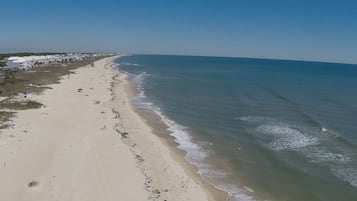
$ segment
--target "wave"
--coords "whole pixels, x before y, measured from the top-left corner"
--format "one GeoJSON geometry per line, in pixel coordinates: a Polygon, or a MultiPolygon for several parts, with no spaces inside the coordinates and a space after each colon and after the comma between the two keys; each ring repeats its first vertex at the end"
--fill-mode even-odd
{"type": "Polygon", "coordinates": [[[299,130],[299,132],[310,133],[318,137],[325,138],[328,140],[331,138],[330,140],[338,142],[353,148],[356,148],[356,145],[348,139],[334,131],[323,126],[322,125],[319,121],[314,119],[310,116],[309,115],[310,123],[312,123],[310,126],[307,126],[284,123],[284,122],[274,118],[265,116],[240,116],[242,117],[237,117],[233,120],[237,120],[258,125],[268,124],[269,125],[279,125],[291,128],[295,128],[299,130]]]}
{"type": "Polygon", "coordinates": [[[274,97],[283,101],[291,104],[296,105],[296,103],[287,97],[282,95],[272,88],[265,86],[261,86],[262,89],[269,94],[274,97]]]}
{"type": "Polygon", "coordinates": [[[147,76],[150,76],[144,72],[134,76],[132,79],[135,82],[138,89],[138,93],[134,98],[134,105],[141,108],[148,109],[152,111],[159,116],[161,121],[167,126],[170,133],[175,139],[175,141],[180,145],[177,147],[187,152],[186,159],[193,163],[203,160],[207,155],[205,151],[197,144],[192,142],[192,137],[188,134],[187,130],[188,128],[179,124],[174,121],[170,119],[161,112],[161,109],[149,101],[147,99],[143,85],[143,83],[147,76]]]}
{"type": "MultiPolygon", "coordinates": [[[[315,163],[337,163],[344,164],[348,162],[352,161],[352,158],[348,156],[349,154],[335,151],[333,152],[323,147],[312,147],[310,148],[303,151],[303,152],[310,160],[308,161],[315,163]]],[[[329,165],[331,164],[326,164],[329,165]]]]}
{"type": "Polygon", "coordinates": [[[331,172],[336,177],[350,183],[352,186],[357,187],[357,170],[356,166],[357,162],[356,153],[356,147],[350,142],[337,133],[324,127],[319,128],[294,125],[289,124],[270,117],[252,116],[242,116],[235,119],[249,123],[254,123],[255,125],[254,133],[258,140],[267,147],[275,151],[294,151],[305,157],[308,163],[318,164],[327,167],[331,172]]]}
{"type": "Polygon", "coordinates": [[[201,142],[197,143],[193,142],[192,136],[188,133],[188,128],[184,126],[179,124],[166,116],[162,112],[160,108],[148,100],[145,94],[145,89],[143,86],[145,80],[149,75],[144,72],[137,75],[132,75],[131,79],[136,85],[138,92],[134,98],[133,101],[134,106],[138,108],[150,110],[150,111],[154,112],[167,127],[167,131],[169,131],[170,135],[174,137],[176,143],[178,143],[178,148],[185,151],[186,153],[185,159],[190,163],[196,166],[200,175],[219,189],[228,193],[229,196],[228,201],[255,201],[249,193],[255,192],[254,190],[248,187],[240,189],[233,184],[226,183],[222,182],[217,182],[225,178],[229,178],[229,173],[215,168],[210,164],[205,161],[209,155],[210,151],[204,148],[203,145],[210,146],[213,144],[210,142],[201,142]]]}
{"type": "Polygon", "coordinates": [[[114,68],[116,68],[120,66],[120,64],[118,63],[113,63],[115,62],[111,63],[111,67],[114,68]]]}
{"type": "Polygon", "coordinates": [[[357,168],[355,167],[335,167],[331,169],[331,171],[334,175],[351,184],[352,186],[357,187],[357,168]]]}
{"type": "Polygon", "coordinates": [[[338,133],[331,130],[327,129],[323,127],[321,130],[321,134],[324,136],[328,138],[332,138],[336,140],[337,142],[349,147],[354,148],[356,148],[356,144],[352,142],[348,139],[344,137],[343,136],[338,134],[338,133]]]}
{"type": "Polygon", "coordinates": [[[267,143],[269,147],[274,150],[295,150],[308,146],[315,145],[319,143],[317,137],[311,136],[307,134],[303,133],[296,129],[290,127],[289,125],[285,124],[266,124],[259,126],[255,129],[258,133],[267,136],[271,137],[266,140],[271,141],[267,143]]]}
{"type": "Polygon", "coordinates": [[[265,145],[274,150],[280,151],[281,150],[297,150],[309,146],[318,144],[319,142],[317,137],[308,133],[302,131],[303,129],[300,130],[297,125],[291,125],[287,123],[282,122],[276,119],[271,117],[261,116],[243,116],[234,119],[249,123],[253,123],[257,125],[254,130],[255,130],[255,134],[265,145]]]}
{"type": "Polygon", "coordinates": [[[332,97],[322,97],[319,95],[315,96],[318,97],[320,101],[329,103],[333,105],[332,107],[335,108],[340,108],[346,111],[347,111],[353,115],[357,116],[357,108],[354,106],[343,102],[336,99],[332,97]]]}
{"type": "Polygon", "coordinates": [[[130,66],[140,66],[140,64],[132,63],[126,62],[122,62],[119,64],[130,66]]]}
{"type": "Polygon", "coordinates": [[[266,86],[261,86],[262,89],[269,94],[274,97],[286,103],[290,106],[290,109],[303,118],[312,125],[317,127],[322,128],[322,126],[320,122],[304,111],[300,109],[298,104],[286,96],[285,96],[274,89],[266,86]]]}
{"type": "Polygon", "coordinates": [[[233,119],[238,120],[246,122],[258,123],[265,122],[269,122],[274,121],[274,119],[270,117],[256,116],[244,116],[240,117],[237,117],[233,119]]]}

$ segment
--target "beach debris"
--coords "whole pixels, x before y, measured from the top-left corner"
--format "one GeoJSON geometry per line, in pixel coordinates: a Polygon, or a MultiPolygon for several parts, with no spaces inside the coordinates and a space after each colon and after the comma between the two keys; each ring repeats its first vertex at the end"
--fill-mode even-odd
{"type": "Polygon", "coordinates": [[[152,192],[155,194],[160,194],[161,193],[160,190],[156,189],[155,188],[152,192]]]}
{"type": "Polygon", "coordinates": [[[100,104],[100,101],[96,100],[94,100],[94,104],[100,104]]]}
{"type": "Polygon", "coordinates": [[[118,130],[117,128],[116,130],[121,136],[121,138],[128,138],[129,133],[123,131],[123,132],[118,130]]]}
{"type": "Polygon", "coordinates": [[[140,155],[136,154],[135,157],[138,161],[140,163],[144,161],[144,160],[140,155]]]}
{"type": "Polygon", "coordinates": [[[120,129],[115,129],[117,130],[115,131],[121,135],[121,138],[128,138],[129,133],[122,131],[118,130],[120,129]]]}
{"type": "Polygon", "coordinates": [[[82,88],[78,88],[77,91],[78,92],[82,92],[84,90],[82,88]]]}
{"type": "Polygon", "coordinates": [[[126,132],[122,132],[121,134],[122,138],[127,138],[128,137],[128,133],[126,132]]]}
{"type": "Polygon", "coordinates": [[[156,189],[155,189],[151,191],[153,195],[151,196],[154,198],[158,199],[160,196],[160,192],[161,194],[160,190],[156,189]]]}
{"type": "Polygon", "coordinates": [[[35,187],[39,185],[39,182],[35,181],[31,181],[28,185],[28,187],[33,188],[31,187],[35,187]]]}

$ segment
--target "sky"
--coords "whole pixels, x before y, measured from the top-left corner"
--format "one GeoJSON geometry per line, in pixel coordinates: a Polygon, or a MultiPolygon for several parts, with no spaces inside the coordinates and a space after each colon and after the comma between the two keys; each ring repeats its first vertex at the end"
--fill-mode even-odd
{"type": "Polygon", "coordinates": [[[218,0],[129,0],[125,1],[117,0],[10,0],[0,0],[0,52],[22,52],[26,51],[35,52],[43,51],[62,52],[115,52],[122,53],[155,54],[198,55],[286,59],[351,63],[357,63],[357,1],[341,0],[218,0]]]}

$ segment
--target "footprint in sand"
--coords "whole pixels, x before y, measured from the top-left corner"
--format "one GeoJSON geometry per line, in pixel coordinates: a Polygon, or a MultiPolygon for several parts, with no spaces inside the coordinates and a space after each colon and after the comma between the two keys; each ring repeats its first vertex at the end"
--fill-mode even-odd
{"type": "Polygon", "coordinates": [[[28,183],[28,187],[31,188],[33,188],[39,186],[39,182],[35,181],[32,181],[28,183]]]}
{"type": "Polygon", "coordinates": [[[106,130],[107,129],[105,124],[101,129],[102,130],[106,130]]]}

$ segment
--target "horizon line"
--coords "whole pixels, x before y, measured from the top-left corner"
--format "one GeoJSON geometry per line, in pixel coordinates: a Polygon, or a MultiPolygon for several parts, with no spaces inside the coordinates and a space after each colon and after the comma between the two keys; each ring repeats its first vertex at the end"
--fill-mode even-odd
{"type": "Polygon", "coordinates": [[[211,55],[189,54],[185,54],[155,53],[128,53],[112,52],[108,51],[108,52],[101,51],[97,52],[79,51],[37,51],[25,51],[13,52],[9,51],[11,52],[0,52],[0,55],[13,54],[29,54],[33,53],[35,54],[39,54],[43,53],[44,54],[48,53],[52,54],[56,53],[60,54],[67,53],[101,53],[116,54],[120,54],[125,56],[136,55],[147,55],[168,56],[183,56],[202,57],[206,57],[227,58],[248,59],[273,60],[284,61],[306,62],[323,63],[332,64],[353,65],[357,65],[357,63],[352,63],[335,61],[313,60],[298,59],[290,58],[283,58],[261,57],[251,57],[231,56],[215,55],[211,55]]]}
{"type": "Polygon", "coordinates": [[[127,56],[134,55],[146,55],[169,56],[183,56],[202,57],[207,57],[226,58],[230,58],[245,59],[249,59],[268,60],[289,61],[302,62],[324,63],[330,64],[334,64],[353,65],[357,65],[357,63],[340,62],[336,61],[332,61],[314,60],[294,59],[292,57],[291,59],[287,58],[280,58],[260,57],[249,57],[231,56],[227,56],[207,55],[197,55],[191,54],[193,55],[187,54],[162,54],[160,53],[156,54],[136,53],[120,53],[127,56]]]}

